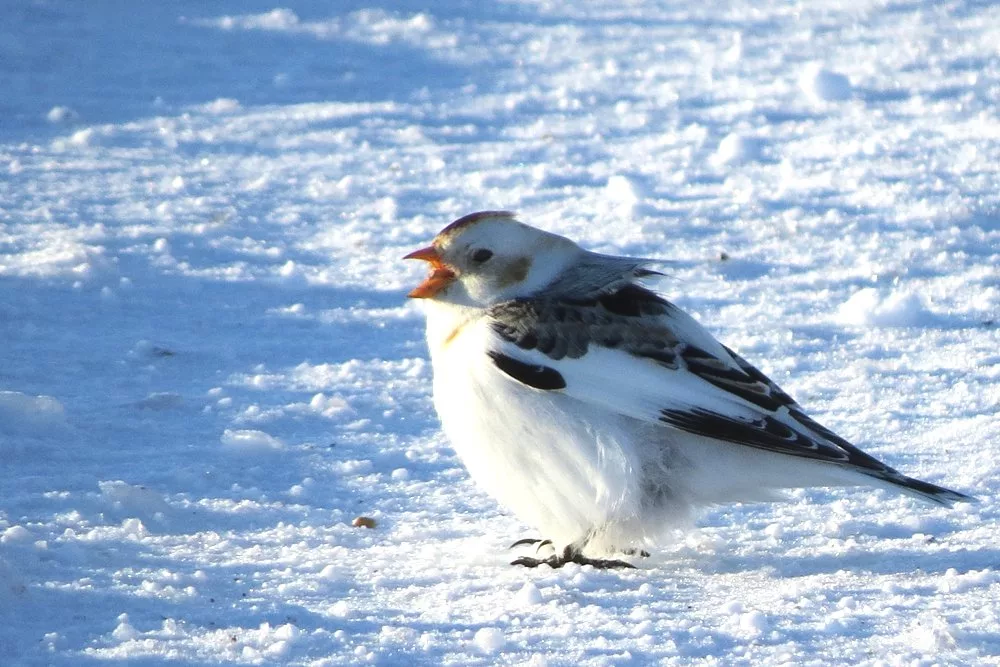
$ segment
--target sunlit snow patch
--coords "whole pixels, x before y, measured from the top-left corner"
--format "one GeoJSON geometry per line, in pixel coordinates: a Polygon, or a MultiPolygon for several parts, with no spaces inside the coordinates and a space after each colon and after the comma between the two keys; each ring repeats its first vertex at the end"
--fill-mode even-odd
{"type": "Polygon", "coordinates": [[[226,429],[221,437],[222,444],[229,450],[250,453],[263,453],[277,451],[285,448],[283,441],[263,431],[252,429],[226,429]]]}
{"type": "MultiPolygon", "coordinates": [[[[41,435],[54,430],[61,430],[67,426],[65,411],[63,405],[56,399],[50,396],[31,396],[17,391],[0,391],[0,434],[41,435]]],[[[0,450],[3,450],[3,442],[8,441],[4,438],[0,438],[0,450]]]]}
{"type": "Polygon", "coordinates": [[[29,543],[33,538],[33,534],[28,530],[22,526],[18,525],[13,525],[0,532],[0,544],[25,543],[29,543]]]}
{"type": "Polygon", "coordinates": [[[865,288],[857,292],[841,305],[837,312],[836,319],[842,324],[853,326],[905,327],[930,325],[939,322],[939,317],[929,309],[920,295],[910,291],[898,291],[883,295],[875,288],[865,288]]]}
{"type": "Polygon", "coordinates": [[[957,643],[947,620],[940,616],[928,614],[912,623],[909,629],[903,636],[904,641],[909,645],[929,654],[934,654],[941,651],[955,648],[957,643]]]}
{"type": "Polygon", "coordinates": [[[234,113],[242,108],[239,100],[228,98],[219,98],[197,108],[209,114],[216,115],[221,115],[234,113]]]}
{"type": "Polygon", "coordinates": [[[116,509],[142,513],[146,515],[151,515],[168,511],[169,506],[162,494],[143,486],[130,484],[121,480],[108,480],[97,482],[101,495],[112,507],[116,509]]]}
{"type": "Polygon", "coordinates": [[[633,216],[636,212],[638,207],[646,196],[645,187],[636,178],[623,175],[613,175],[608,178],[604,191],[604,202],[608,209],[609,213],[625,218],[633,216]]]}
{"type": "Polygon", "coordinates": [[[726,136],[720,143],[716,152],[712,157],[716,165],[738,164],[761,160],[763,151],[764,141],[759,138],[733,132],[726,136]]]}
{"type": "Polygon", "coordinates": [[[99,225],[88,228],[80,228],[73,230],[58,228],[39,233],[33,238],[22,243],[22,247],[8,246],[0,250],[0,276],[5,275],[25,277],[51,277],[62,276],[80,281],[81,285],[87,281],[116,272],[115,260],[108,257],[103,247],[86,242],[103,240],[104,230],[99,225]]]}
{"type": "Polygon", "coordinates": [[[46,119],[51,123],[55,124],[73,121],[78,118],[78,114],[71,108],[64,106],[54,106],[46,115],[46,119]]]}
{"type": "Polygon", "coordinates": [[[853,89],[849,78],[843,74],[824,68],[820,63],[812,63],[804,69],[799,79],[799,85],[802,91],[814,102],[842,101],[851,98],[853,94],[853,89]]]}
{"type": "Polygon", "coordinates": [[[431,15],[424,13],[403,15],[378,9],[362,9],[340,17],[316,21],[302,20],[292,9],[278,8],[266,13],[242,15],[227,15],[215,18],[184,20],[195,26],[221,29],[227,31],[261,31],[291,34],[306,34],[318,39],[342,39],[367,44],[385,45],[395,42],[407,43],[433,51],[442,56],[441,49],[453,49],[460,43],[457,34],[439,29],[431,15]]]}
{"type": "Polygon", "coordinates": [[[477,648],[484,654],[492,654],[501,650],[506,645],[506,640],[503,633],[500,629],[492,627],[485,627],[478,630],[475,634],[473,641],[477,648]]]}

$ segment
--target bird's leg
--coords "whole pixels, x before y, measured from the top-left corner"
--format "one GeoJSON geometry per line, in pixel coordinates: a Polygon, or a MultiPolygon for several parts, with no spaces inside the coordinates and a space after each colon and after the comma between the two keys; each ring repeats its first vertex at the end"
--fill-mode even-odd
{"type": "Polygon", "coordinates": [[[546,558],[523,557],[515,559],[511,564],[534,568],[544,564],[556,569],[560,568],[567,563],[575,563],[581,565],[590,565],[597,569],[635,568],[632,564],[622,560],[602,559],[595,559],[584,556],[580,547],[573,545],[567,545],[560,554],[554,554],[546,558]]]}

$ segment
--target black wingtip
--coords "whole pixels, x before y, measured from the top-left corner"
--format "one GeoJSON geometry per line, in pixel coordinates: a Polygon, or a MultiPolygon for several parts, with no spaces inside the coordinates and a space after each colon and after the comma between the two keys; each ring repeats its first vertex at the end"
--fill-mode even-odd
{"type": "Polygon", "coordinates": [[[950,508],[959,503],[976,504],[980,502],[977,498],[940,486],[914,478],[902,475],[881,477],[883,480],[891,483],[902,492],[927,502],[950,508]]]}

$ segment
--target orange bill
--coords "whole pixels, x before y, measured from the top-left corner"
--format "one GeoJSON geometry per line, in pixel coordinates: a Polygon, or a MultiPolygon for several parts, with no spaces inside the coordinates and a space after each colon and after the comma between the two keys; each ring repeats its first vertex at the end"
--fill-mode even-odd
{"type": "Polygon", "coordinates": [[[428,277],[407,295],[412,298],[432,298],[454,280],[456,276],[454,272],[443,264],[440,255],[432,245],[407,254],[403,259],[417,259],[430,263],[432,270],[428,277]]]}

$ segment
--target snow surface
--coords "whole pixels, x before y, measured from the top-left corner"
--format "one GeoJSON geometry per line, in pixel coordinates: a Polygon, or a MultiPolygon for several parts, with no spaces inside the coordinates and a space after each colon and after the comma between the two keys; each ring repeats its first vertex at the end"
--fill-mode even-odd
{"type": "Polygon", "coordinates": [[[0,26],[0,664],[170,664],[628,664],[863,665],[1000,664],[1000,274],[1000,5],[976,0],[669,3],[665,2],[319,2],[93,3],[14,0],[0,26]],[[597,250],[674,259],[662,290],[795,395],[818,418],[910,474],[978,495],[982,504],[945,510],[871,490],[807,490],[787,504],[722,506],[630,572],[512,568],[507,544],[532,534],[474,487],[441,436],[431,407],[422,315],[404,296],[424,270],[399,259],[461,213],[502,207],[597,250]]]}

